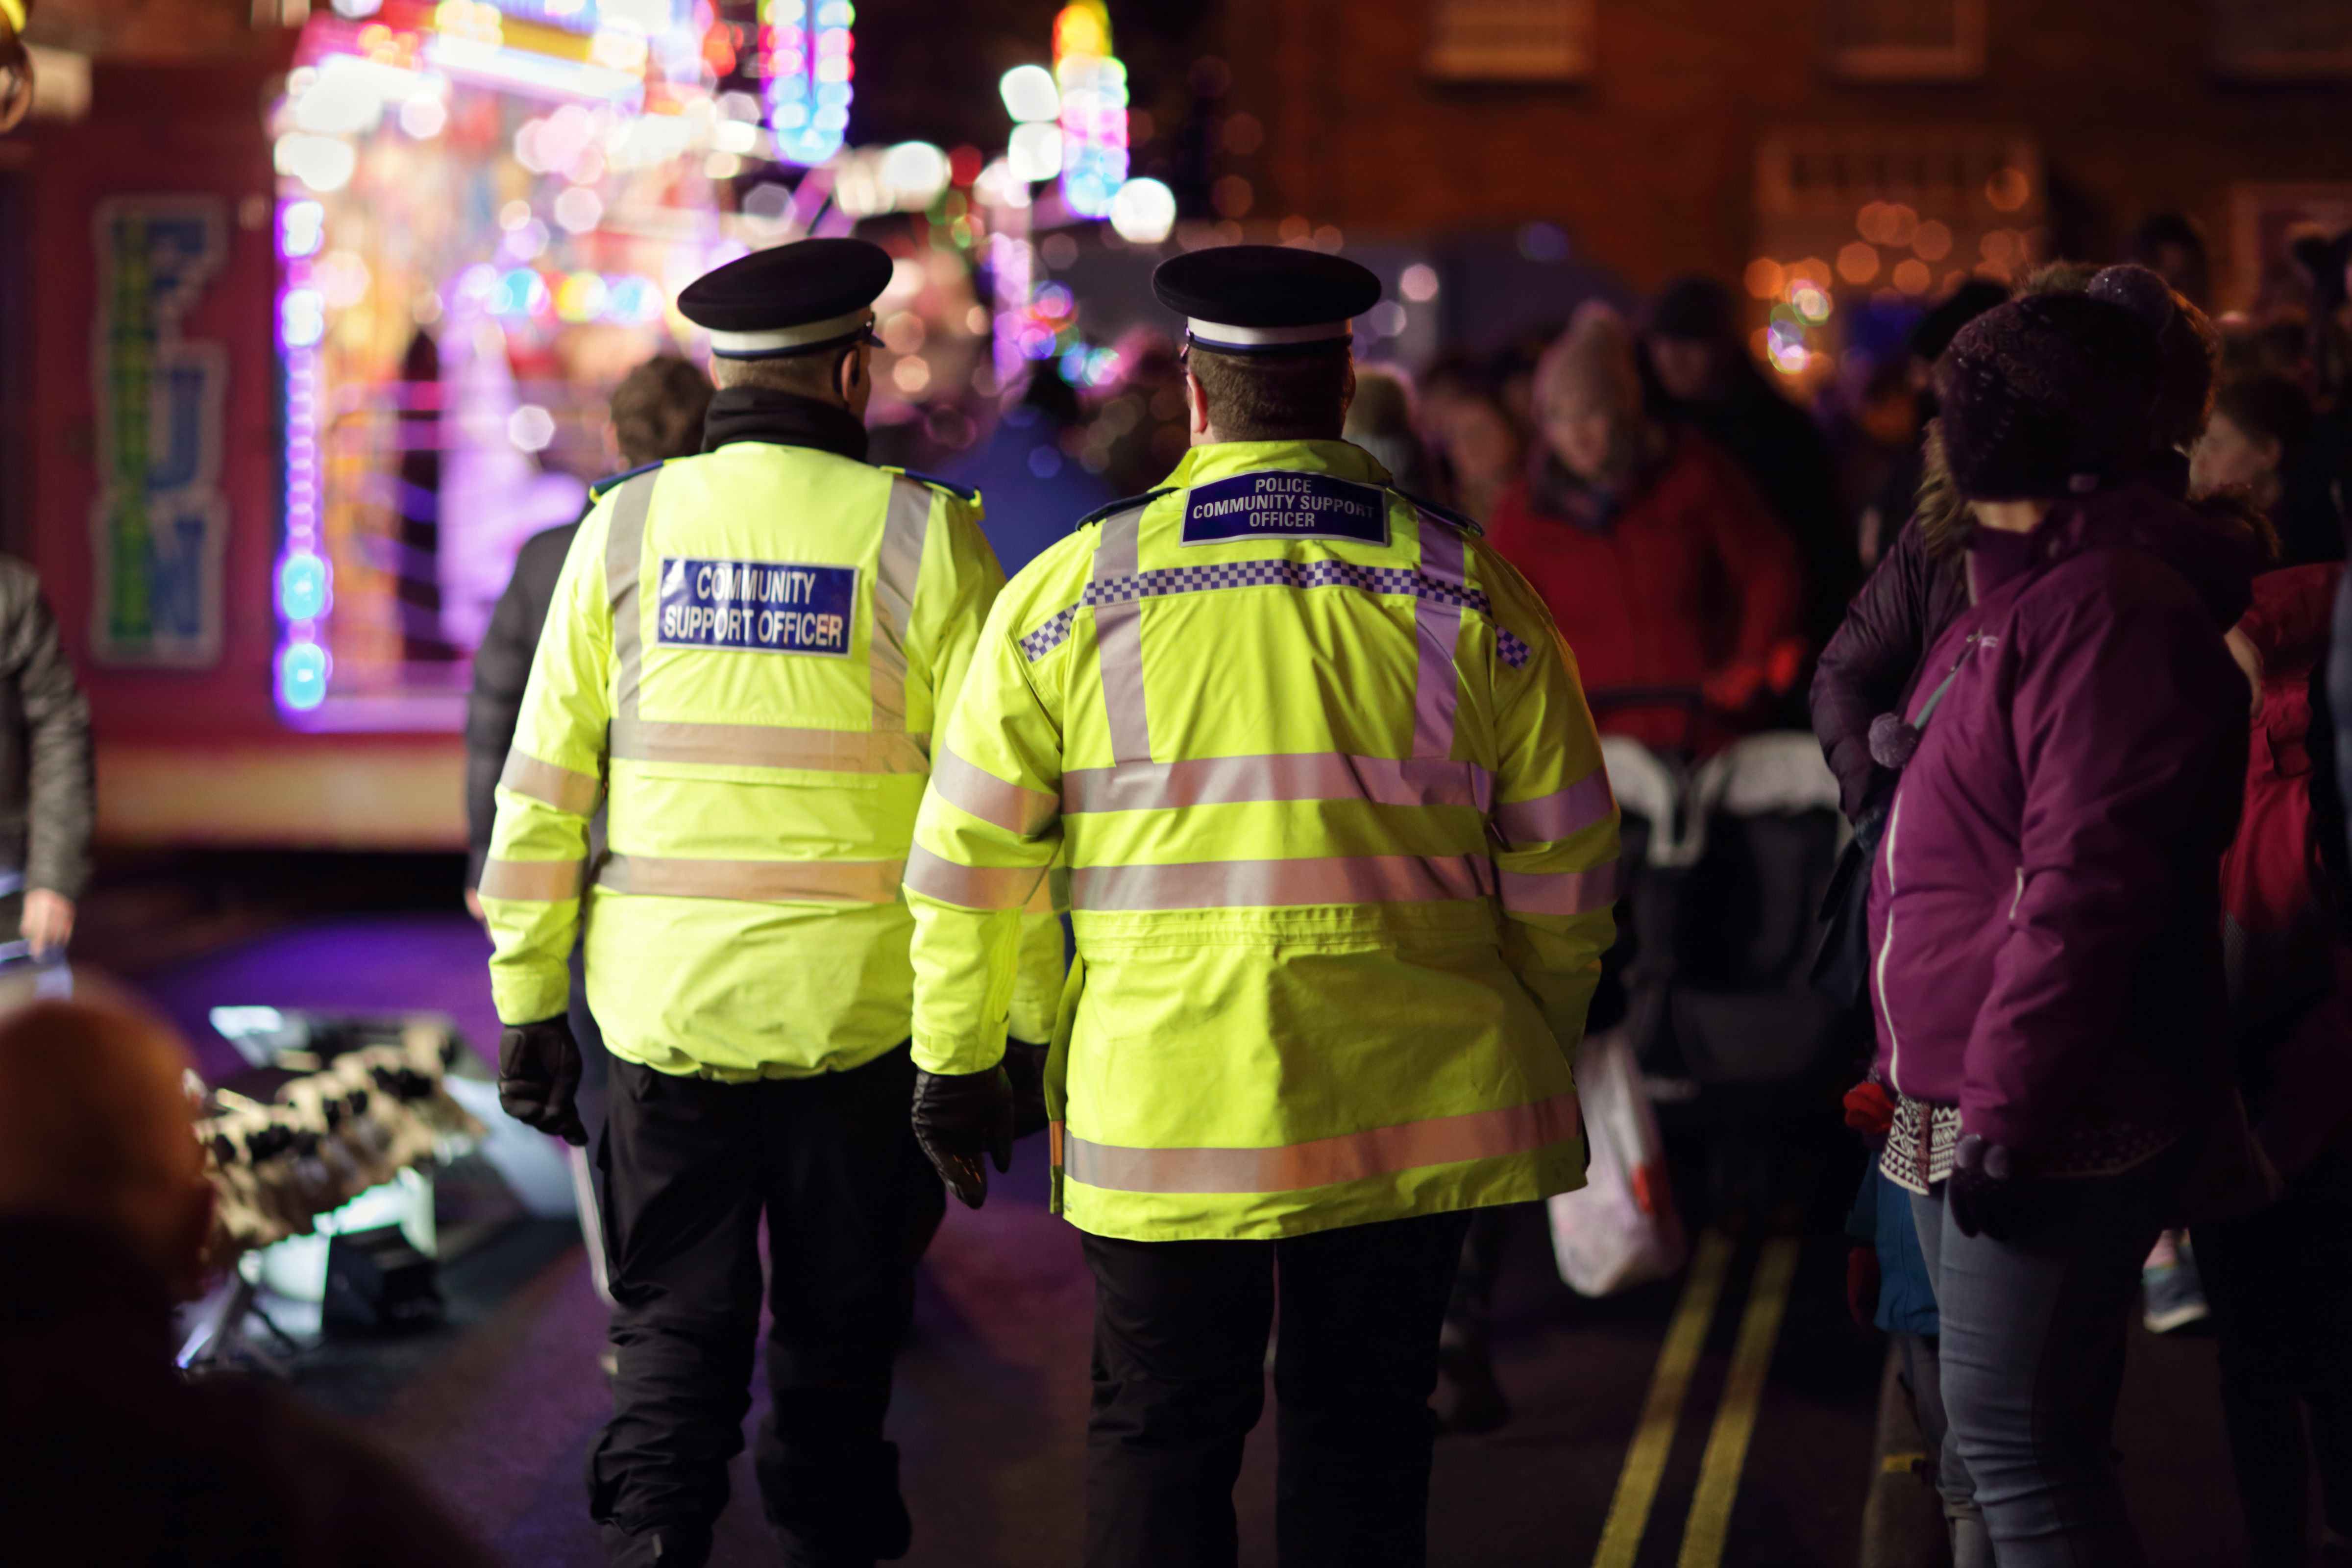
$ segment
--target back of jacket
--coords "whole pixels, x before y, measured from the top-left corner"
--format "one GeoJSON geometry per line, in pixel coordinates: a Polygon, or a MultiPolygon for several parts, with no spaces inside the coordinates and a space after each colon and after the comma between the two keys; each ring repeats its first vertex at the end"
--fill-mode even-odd
{"type": "MultiPolygon", "coordinates": [[[[562,572],[523,702],[480,891],[497,943],[492,983],[501,1018],[513,1024],[561,1014],[584,872],[588,879],[585,945],[590,1003],[615,1055],[661,1070],[731,1079],[799,1076],[858,1067],[908,1038],[910,921],[898,885],[927,773],[934,718],[952,699],[1002,579],[970,505],[946,491],[829,451],[742,440],[628,479],[604,496],[582,527],[562,572]],[[588,868],[586,821],[606,790],[607,850],[588,868]]],[[[1060,964],[1058,935],[1045,914],[1033,922],[1028,1007],[1041,1034],[1060,964]]]]}
{"type": "Polygon", "coordinates": [[[1016,911],[1060,855],[1082,968],[1066,994],[1050,1081],[1063,1212],[1084,1230],[1141,1239],[1263,1237],[1542,1195],[1579,1184],[1583,1162],[1569,1063],[1611,934],[1618,821],[1570,657],[1525,580],[1459,528],[1385,489],[1386,474],[1361,449],[1339,442],[1223,444],[1193,449],[1160,492],[1088,524],[1035,561],[998,602],[940,754],[907,881],[919,926],[916,1060],[932,1071],[977,1071],[998,1057],[1016,911]]]}

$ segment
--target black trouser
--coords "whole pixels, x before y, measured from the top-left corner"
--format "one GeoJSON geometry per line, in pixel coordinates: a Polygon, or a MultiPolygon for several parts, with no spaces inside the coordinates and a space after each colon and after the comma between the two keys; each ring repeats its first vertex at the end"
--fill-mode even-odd
{"type": "Polygon", "coordinates": [[[2336,1534],[2352,1535],[2352,1331],[2347,1328],[2346,1303],[2352,1299],[2352,1158],[2334,1152],[2289,1182],[2284,1199],[2245,1218],[2196,1226],[2192,1244],[2217,1336],[2223,1406],[2242,1502],[2259,1568],[2298,1568],[2308,1560],[2306,1479],[2315,1447],[2326,1526],[2336,1534]],[[2305,1443],[2304,1414],[2309,1412],[2311,1445],[2305,1443]]]}
{"type": "Polygon", "coordinates": [[[905,1047],[854,1071],[740,1085],[676,1077],[615,1058],[605,1135],[599,1144],[618,1359],[614,1416],[589,1460],[593,1516],[629,1535],[664,1534],[663,1563],[695,1563],[729,1495],[727,1463],[740,1449],[761,1295],[756,1229],[765,1209],[774,1276],[767,1372],[773,1403],[754,1450],[767,1514],[790,1550],[811,1563],[897,1557],[906,1550],[907,1521],[897,1487],[897,1449],[882,1438],[894,1357],[912,1318],[913,1265],[946,1200],[909,1131],[912,1065],[905,1047]]]}
{"type": "Polygon", "coordinates": [[[1424,1562],[1427,1495],[1435,1419],[1427,1404],[1437,1374],[1438,1340],[1469,1216],[1453,1213],[1349,1227],[1276,1241],[1137,1242],[1087,1236],[1084,1251],[1098,1283],[1087,1489],[1088,1568],[1213,1568],[1236,1562],[1238,1531],[1232,1499],[1246,1435],[1262,1413],[1265,1352],[1280,1275],[1280,1331],[1274,1373],[1278,1413],[1276,1550],[1282,1567],[1418,1568],[1424,1562]]]}

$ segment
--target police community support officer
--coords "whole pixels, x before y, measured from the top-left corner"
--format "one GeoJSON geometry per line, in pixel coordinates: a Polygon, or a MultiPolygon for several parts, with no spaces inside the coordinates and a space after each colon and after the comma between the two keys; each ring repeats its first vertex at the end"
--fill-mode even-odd
{"type": "Polygon", "coordinates": [[[1570,1062],[1611,936],[1619,822],[1571,657],[1533,591],[1460,521],[1394,491],[1376,460],[1339,437],[1352,387],[1347,321],[1379,299],[1378,280],[1353,263],[1308,251],[1240,246],[1172,258],[1156,275],[1160,300],[1187,317],[1192,449],[1161,489],[1098,514],[1024,571],[995,605],[935,761],[906,881],[916,921],[918,1125],[952,1182],[965,1179],[992,1122],[963,1110],[992,1082],[1022,910],[1059,854],[1078,946],[1047,1077],[1058,1209],[1079,1228],[1098,1288],[1087,1483],[1088,1563],[1203,1568],[1236,1558],[1231,1489],[1261,1400],[1262,1358],[1280,1277],[1278,1543],[1285,1565],[1422,1563],[1439,1331],[1470,1208],[1539,1198],[1581,1184],[1584,1154],[1570,1062]]]}
{"type": "MultiPolygon", "coordinates": [[[[569,553],[525,695],[480,889],[493,935],[503,1104],[529,1123],[580,1140],[572,1098],[580,1059],[563,1016],[591,813],[606,790],[610,842],[585,890],[587,991],[614,1060],[608,1126],[601,1145],[618,1359],[614,1416],[591,1458],[591,1505],[614,1564],[704,1563],[746,1409],[760,1297],[755,1231],[765,1208],[774,1266],[767,1369],[774,1406],[756,1443],[756,1473],[789,1563],[831,1568],[903,1555],[910,1531],[883,1424],[895,1351],[910,1320],[913,1267],[944,1197],[908,1131],[911,916],[898,891],[938,717],[953,702],[1002,575],[964,496],[864,463],[872,310],[892,262],[864,242],[815,239],[742,258],[687,289],[679,309],[711,332],[717,384],[703,453],[625,477],[601,496],[569,553]]],[[[1003,958],[1014,1033],[1042,1042],[1060,984],[1061,931],[1042,900],[1003,958]]]]}

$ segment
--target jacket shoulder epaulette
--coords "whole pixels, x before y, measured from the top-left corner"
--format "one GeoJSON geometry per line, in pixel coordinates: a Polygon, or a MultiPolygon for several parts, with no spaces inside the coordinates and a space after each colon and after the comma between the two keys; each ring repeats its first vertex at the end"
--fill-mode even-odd
{"type": "Polygon", "coordinates": [[[1136,496],[1125,498],[1108,503],[1076,521],[1071,527],[1072,531],[1106,520],[1125,511],[1142,507],[1161,497],[1175,491],[1176,486],[1158,488],[1136,496]]]}
{"type": "Polygon", "coordinates": [[[1408,491],[1392,483],[1385,487],[1390,492],[1405,500],[1425,515],[1433,517],[1473,537],[1484,537],[1483,526],[1466,515],[1408,491]]]}
{"type": "Polygon", "coordinates": [[[971,504],[978,504],[982,499],[979,488],[962,484],[935,476],[902,468],[889,467],[888,470],[971,504]]]}
{"type": "Polygon", "coordinates": [[[660,468],[667,459],[658,459],[653,462],[594,481],[590,488],[589,495],[592,504],[630,479],[660,468]]]}

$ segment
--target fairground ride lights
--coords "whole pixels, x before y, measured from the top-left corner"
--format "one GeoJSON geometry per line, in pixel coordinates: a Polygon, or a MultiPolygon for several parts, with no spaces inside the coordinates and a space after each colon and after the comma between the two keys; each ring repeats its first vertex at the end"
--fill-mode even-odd
{"type": "Polygon", "coordinates": [[[855,8],[849,0],[762,0],[760,37],[771,125],[780,161],[808,167],[824,163],[844,146],[853,93],[855,8]]]}
{"type": "Polygon", "coordinates": [[[289,710],[310,711],[325,699],[331,660],[319,641],[320,625],[331,603],[331,574],[320,549],[320,517],[319,344],[325,331],[325,300],[310,276],[324,238],[324,208],[315,200],[298,198],[280,203],[276,227],[284,281],[278,310],[278,345],[286,377],[285,541],[276,573],[277,609],[284,631],[274,671],[278,700],[289,710]]]}
{"type": "Polygon", "coordinates": [[[1110,20],[1105,0],[1075,0],[1058,14],[1055,30],[1055,75],[1060,96],[1061,177],[1064,204],[1073,215],[1098,219],[1108,215],[1117,194],[1127,180],[1129,167],[1127,71],[1111,51],[1110,20]]]}

